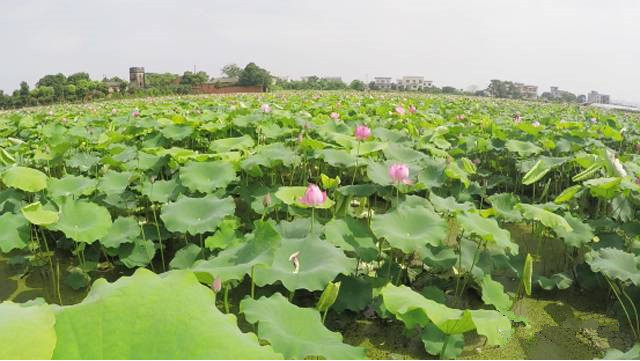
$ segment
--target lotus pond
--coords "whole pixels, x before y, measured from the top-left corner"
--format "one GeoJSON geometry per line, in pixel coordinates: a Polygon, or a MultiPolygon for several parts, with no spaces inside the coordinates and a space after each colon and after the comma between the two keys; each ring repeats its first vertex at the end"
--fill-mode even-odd
{"type": "Polygon", "coordinates": [[[637,116],[569,105],[458,97],[430,97],[406,94],[293,92],[255,95],[173,97],[39,108],[0,113],[0,302],[0,359],[270,359],[461,358],[520,359],[569,358],[640,358],[640,185],[640,129],[637,116]]]}

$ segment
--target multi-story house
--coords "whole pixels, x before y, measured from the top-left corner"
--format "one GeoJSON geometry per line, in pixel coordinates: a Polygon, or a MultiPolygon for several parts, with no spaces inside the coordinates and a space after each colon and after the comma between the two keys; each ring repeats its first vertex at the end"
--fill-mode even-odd
{"type": "Polygon", "coordinates": [[[610,96],[605,94],[601,94],[596,91],[592,91],[588,94],[587,98],[587,102],[590,103],[609,104],[610,100],[610,96]]]}
{"type": "Polygon", "coordinates": [[[409,90],[422,90],[432,86],[432,81],[428,80],[424,80],[424,76],[403,76],[402,78],[397,80],[397,84],[400,89],[409,90]]]}
{"type": "Polygon", "coordinates": [[[374,82],[377,88],[383,90],[387,90],[391,88],[392,81],[392,77],[374,77],[374,82]]]}
{"type": "Polygon", "coordinates": [[[523,98],[528,99],[536,99],[537,97],[537,93],[538,87],[533,85],[526,85],[523,83],[517,83],[518,82],[514,83],[514,85],[519,91],[523,98]]]}

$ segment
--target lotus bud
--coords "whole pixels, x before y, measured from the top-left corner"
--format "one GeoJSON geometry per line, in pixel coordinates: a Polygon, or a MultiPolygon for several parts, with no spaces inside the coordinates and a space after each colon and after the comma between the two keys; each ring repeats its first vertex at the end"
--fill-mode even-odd
{"type": "Polygon", "coordinates": [[[456,119],[459,121],[463,121],[465,118],[466,117],[462,114],[460,114],[456,116],[456,119]]]}
{"type": "Polygon", "coordinates": [[[134,117],[139,117],[140,115],[139,109],[138,111],[137,109],[135,110],[130,114],[134,117]]]}
{"type": "Polygon", "coordinates": [[[402,106],[396,106],[395,108],[395,112],[399,115],[401,116],[405,114],[405,110],[404,109],[402,106]]]}
{"type": "Polygon", "coordinates": [[[314,184],[309,184],[307,188],[303,197],[299,198],[299,202],[303,204],[308,206],[313,207],[324,204],[327,198],[326,192],[320,190],[318,186],[314,184]]]}
{"type": "Polygon", "coordinates": [[[412,184],[409,178],[409,167],[405,164],[394,164],[389,167],[388,173],[390,177],[394,183],[412,184]]]}
{"type": "Polygon", "coordinates": [[[335,112],[333,112],[330,114],[330,118],[334,120],[338,120],[340,116],[339,113],[335,112]]]}
{"type": "Polygon", "coordinates": [[[217,276],[213,281],[211,287],[212,291],[216,293],[220,292],[222,288],[222,281],[220,276],[217,276]]]}
{"type": "Polygon", "coordinates": [[[271,108],[270,105],[265,103],[266,104],[262,104],[260,110],[264,113],[269,113],[271,112],[271,108]]]}
{"type": "Polygon", "coordinates": [[[514,117],[514,122],[516,125],[521,123],[521,118],[520,114],[515,114],[514,117]]]}
{"type": "Polygon", "coordinates": [[[263,206],[264,208],[268,208],[272,203],[272,200],[271,195],[272,194],[268,193],[264,196],[263,201],[263,206]]]}
{"type": "Polygon", "coordinates": [[[408,110],[411,114],[415,114],[417,110],[415,106],[414,105],[410,105],[408,109],[408,110]]]}
{"type": "Polygon", "coordinates": [[[371,132],[370,128],[365,125],[358,125],[355,130],[355,137],[358,141],[362,141],[367,139],[367,138],[371,136],[371,132]]]}
{"type": "Polygon", "coordinates": [[[300,251],[295,251],[297,252],[292,253],[289,258],[289,261],[291,261],[294,267],[294,269],[293,273],[296,274],[299,272],[300,263],[299,256],[300,255],[300,251]]]}

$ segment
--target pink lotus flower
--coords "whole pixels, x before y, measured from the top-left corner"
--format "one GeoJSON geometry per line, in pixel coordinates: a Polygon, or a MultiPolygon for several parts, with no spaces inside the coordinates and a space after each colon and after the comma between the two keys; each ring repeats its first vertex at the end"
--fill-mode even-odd
{"type": "Polygon", "coordinates": [[[542,124],[540,122],[536,120],[537,121],[533,121],[532,124],[532,126],[537,127],[538,127],[542,124]]]}
{"type": "Polygon", "coordinates": [[[324,204],[327,198],[326,192],[321,190],[317,185],[313,184],[309,184],[307,188],[303,197],[299,198],[299,202],[303,204],[308,206],[313,207],[324,204]]]}
{"type": "Polygon", "coordinates": [[[131,113],[131,116],[135,117],[139,117],[140,115],[139,109],[138,111],[137,109],[135,110],[131,113]]]}
{"type": "Polygon", "coordinates": [[[404,109],[402,106],[396,106],[395,108],[395,112],[399,115],[401,116],[405,114],[405,110],[404,109]]]}
{"type": "Polygon", "coordinates": [[[459,115],[457,115],[456,118],[458,121],[461,121],[465,119],[465,116],[461,114],[459,115]]]}
{"type": "Polygon", "coordinates": [[[220,276],[217,276],[213,281],[211,287],[212,290],[216,293],[220,292],[220,291],[222,288],[222,282],[220,276]]]}
{"type": "Polygon", "coordinates": [[[269,104],[262,104],[260,110],[264,113],[270,113],[271,111],[271,106],[270,108],[269,104]]]}
{"type": "Polygon", "coordinates": [[[408,110],[411,114],[415,114],[417,110],[415,106],[414,105],[410,105],[408,109],[408,110]]]}
{"type": "Polygon", "coordinates": [[[330,118],[334,120],[338,120],[340,116],[339,113],[335,112],[333,112],[330,114],[330,118]]]}
{"type": "Polygon", "coordinates": [[[355,130],[355,137],[358,141],[362,141],[365,140],[371,136],[371,132],[370,128],[365,125],[358,125],[355,130]]]}
{"type": "Polygon", "coordinates": [[[394,164],[389,167],[388,173],[390,177],[394,183],[412,184],[409,178],[409,167],[405,164],[394,164]]]}
{"type": "Polygon", "coordinates": [[[300,256],[300,251],[295,251],[297,252],[292,253],[289,258],[289,261],[291,261],[294,267],[294,269],[293,273],[296,274],[299,272],[300,265],[299,254],[300,256]]]}

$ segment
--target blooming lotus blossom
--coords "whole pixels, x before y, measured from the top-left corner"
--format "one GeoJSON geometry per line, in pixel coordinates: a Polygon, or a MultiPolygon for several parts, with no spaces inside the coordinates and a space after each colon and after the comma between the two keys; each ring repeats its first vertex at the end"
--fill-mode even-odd
{"type": "Polygon", "coordinates": [[[412,184],[409,178],[409,167],[405,164],[392,164],[389,168],[388,172],[390,177],[394,183],[412,184]]]}
{"type": "Polygon", "coordinates": [[[137,109],[135,110],[131,113],[131,116],[135,117],[139,117],[140,115],[139,109],[138,111],[137,109]]]}
{"type": "Polygon", "coordinates": [[[395,112],[399,115],[401,116],[405,114],[405,110],[404,109],[402,106],[396,106],[395,108],[395,112]]]}
{"type": "Polygon", "coordinates": [[[330,118],[334,120],[338,120],[340,116],[339,113],[335,112],[333,112],[330,114],[330,118]]]}
{"type": "Polygon", "coordinates": [[[299,198],[299,202],[303,204],[308,206],[313,207],[324,204],[327,198],[326,192],[321,190],[317,185],[313,184],[309,184],[307,188],[303,197],[299,198]]]}
{"type": "Polygon", "coordinates": [[[299,272],[300,265],[299,254],[300,256],[300,251],[296,251],[289,256],[289,261],[291,261],[294,267],[294,269],[293,273],[296,274],[299,272]]]}
{"type": "Polygon", "coordinates": [[[532,126],[537,127],[538,127],[542,124],[540,122],[536,120],[537,121],[533,121],[532,124],[532,126]]]}
{"type": "Polygon", "coordinates": [[[414,105],[410,105],[408,109],[408,110],[411,114],[415,114],[417,110],[415,106],[414,105]]]}
{"type": "Polygon", "coordinates": [[[358,125],[355,130],[355,137],[358,141],[362,141],[365,140],[371,136],[371,132],[370,128],[365,125],[358,125]]]}
{"type": "Polygon", "coordinates": [[[465,118],[466,117],[462,114],[458,115],[457,115],[456,119],[460,121],[464,120],[465,118]]]}
{"type": "Polygon", "coordinates": [[[269,104],[262,104],[260,110],[264,113],[270,113],[272,110],[269,104]]]}
{"type": "Polygon", "coordinates": [[[212,290],[216,293],[220,292],[222,288],[222,282],[220,276],[217,276],[213,281],[211,287],[212,290]]]}

